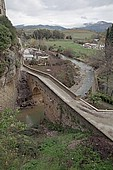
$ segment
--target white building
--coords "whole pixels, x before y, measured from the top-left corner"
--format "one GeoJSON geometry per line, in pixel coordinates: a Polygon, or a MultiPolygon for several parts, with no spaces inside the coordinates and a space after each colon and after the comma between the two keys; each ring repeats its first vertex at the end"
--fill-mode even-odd
{"type": "Polygon", "coordinates": [[[30,50],[29,49],[25,49],[23,54],[24,60],[31,60],[35,58],[36,60],[36,56],[35,56],[32,54],[30,54],[30,50]]]}

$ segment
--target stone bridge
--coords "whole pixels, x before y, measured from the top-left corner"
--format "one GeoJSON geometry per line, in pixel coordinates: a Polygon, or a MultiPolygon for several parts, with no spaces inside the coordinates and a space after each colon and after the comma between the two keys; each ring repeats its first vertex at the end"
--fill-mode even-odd
{"type": "Polygon", "coordinates": [[[74,128],[85,128],[89,130],[93,131],[93,133],[98,133],[105,136],[111,140],[113,141],[113,110],[99,110],[94,107],[75,95],[72,91],[56,79],[50,75],[46,73],[39,71],[29,67],[24,64],[23,63],[22,70],[28,73],[29,77],[29,78],[28,82],[32,91],[33,97],[36,103],[37,101],[37,95],[43,96],[44,97],[39,100],[43,100],[45,108],[45,113],[48,118],[53,122],[61,124],[70,126],[74,128]]]}

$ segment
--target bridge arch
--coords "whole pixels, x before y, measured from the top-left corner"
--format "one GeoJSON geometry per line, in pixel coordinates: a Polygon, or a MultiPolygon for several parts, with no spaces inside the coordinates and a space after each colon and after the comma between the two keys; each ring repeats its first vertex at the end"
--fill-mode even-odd
{"type": "Polygon", "coordinates": [[[40,89],[36,86],[35,86],[32,91],[32,98],[34,102],[35,105],[38,105],[39,103],[43,103],[43,99],[44,101],[43,96],[40,89]]]}

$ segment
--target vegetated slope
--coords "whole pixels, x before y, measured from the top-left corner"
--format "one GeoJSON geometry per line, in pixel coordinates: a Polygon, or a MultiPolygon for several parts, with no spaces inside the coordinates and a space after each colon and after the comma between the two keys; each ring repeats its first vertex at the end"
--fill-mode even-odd
{"type": "Polygon", "coordinates": [[[28,129],[23,123],[19,122],[16,118],[19,113],[15,113],[10,110],[6,110],[0,114],[1,119],[0,120],[0,125],[1,123],[0,130],[0,146],[1,150],[0,155],[0,170],[29,170],[71,170],[112,170],[113,164],[113,143],[104,138],[105,137],[92,136],[91,133],[86,131],[81,127],[78,124],[75,130],[68,127],[63,127],[59,124],[54,124],[45,119],[41,124],[34,127],[28,129]]]}
{"type": "Polygon", "coordinates": [[[14,64],[15,65],[17,64],[16,61],[17,54],[16,54],[18,50],[18,41],[16,35],[16,30],[13,26],[10,20],[5,16],[1,16],[0,19],[0,78],[3,75],[7,67],[7,70],[10,69],[8,70],[12,69],[12,65],[14,64]]]}

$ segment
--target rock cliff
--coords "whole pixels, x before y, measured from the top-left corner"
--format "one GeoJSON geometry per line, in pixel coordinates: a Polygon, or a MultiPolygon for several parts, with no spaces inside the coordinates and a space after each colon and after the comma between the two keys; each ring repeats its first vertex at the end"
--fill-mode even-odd
{"type": "Polygon", "coordinates": [[[0,67],[1,71],[0,78],[0,110],[3,110],[7,108],[11,108],[14,109],[16,104],[17,92],[17,87],[16,87],[18,82],[19,76],[19,71],[21,56],[21,54],[19,53],[17,48],[12,48],[14,49],[10,49],[6,50],[0,58],[0,67]],[[4,67],[1,67],[2,66],[4,67]]]}

